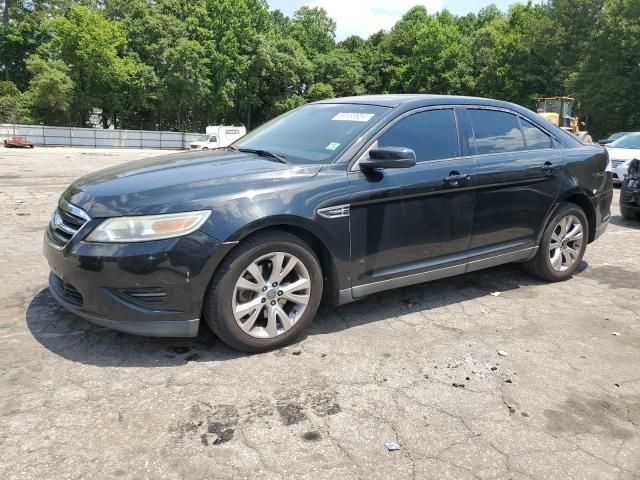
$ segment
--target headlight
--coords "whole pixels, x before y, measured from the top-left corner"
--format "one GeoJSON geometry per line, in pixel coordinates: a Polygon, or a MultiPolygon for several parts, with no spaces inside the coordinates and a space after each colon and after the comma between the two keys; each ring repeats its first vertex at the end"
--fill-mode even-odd
{"type": "Polygon", "coordinates": [[[195,231],[201,227],[211,214],[210,210],[146,216],[118,217],[107,219],[91,232],[86,240],[92,242],[104,242],[108,243],[125,242],[141,242],[185,236],[195,231]]]}

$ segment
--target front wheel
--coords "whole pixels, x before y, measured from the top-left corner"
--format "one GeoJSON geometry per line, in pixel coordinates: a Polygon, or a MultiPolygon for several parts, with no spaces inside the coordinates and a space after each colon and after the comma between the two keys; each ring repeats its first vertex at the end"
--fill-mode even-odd
{"type": "Polygon", "coordinates": [[[205,320],[216,335],[231,347],[245,352],[259,352],[278,348],[291,342],[309,325],[316,313],[322,297],[323,283],[322,271],[316,255],[308,245],[296,236],[283,232],[272,231],[254,235],[237,246],[223,262],[212,280],[205,299],[204,314],[205,320]]]}
{"type": "Polygon", "coordinates": [[[583,210],[575,204],[564,203],[559,208],[548,224],[543,233],[539,248],[535,257],[524,264],[526,270],[533,275],[541,279],[552,282],[562,281],[571,277],[578,267],[585,253],[589,235],[587,218],[583,210]]]}

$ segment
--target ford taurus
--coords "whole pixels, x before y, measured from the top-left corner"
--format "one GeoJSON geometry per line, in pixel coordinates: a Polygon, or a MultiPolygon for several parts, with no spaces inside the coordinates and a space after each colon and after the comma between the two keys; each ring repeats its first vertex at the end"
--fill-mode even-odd
{"type": "Polygon", "coordinates": [[[450,96],[394,95],[333,99],[307,105],[276,118],[223,149],[176,154],[116,166],[76,180],[62,195],[44,237],[44,251],[51,269],[50,288],[54,297],[69,310],[99,325],[131,333],[152,336],[195,336],[203,320],[227,345],[246,351],[262,351],[288,344],[310,324],[321,302],[344,304],[377,292],[518,261],[533,275],[550,282],[571,278],[589,245],[605,231],[609,220],[612,195],[612,174],[607,152],[599,145],[586,145],[527,109],[502,101],[450,96]]]}

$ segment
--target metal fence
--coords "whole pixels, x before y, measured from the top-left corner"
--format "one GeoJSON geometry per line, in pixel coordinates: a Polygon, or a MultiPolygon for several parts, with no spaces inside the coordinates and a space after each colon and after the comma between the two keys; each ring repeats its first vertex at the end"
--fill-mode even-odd
{"type": "Polygon", "coordinates": [[[142,148],[175,149],[188,149],[191,142],[204,134],[196,133],[172,132],[135,130],[115,130],[86,128],[7,124],[0,124],[0,141],[13,136],[24,136],[39,146],[68,146],[104,148],[142,148]]]}

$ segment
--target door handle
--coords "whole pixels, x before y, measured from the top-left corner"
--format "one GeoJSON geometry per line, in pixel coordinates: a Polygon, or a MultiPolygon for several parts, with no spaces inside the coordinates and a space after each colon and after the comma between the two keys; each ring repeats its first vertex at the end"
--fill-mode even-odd
{"type": "Polygon", "coordinates": [[[551,173],[556,170],[560,168],[560,165],[555,165],[548,161],[541,167],[541,170],[546,173],[551,173]]]}
{"type": "Polygon", "coordinates": [[[456,187],[460,186],[471,179],[470,175],[462,175],[456,171],[452,171],[449,175],[442,180],[447,185],[452,187],[456,187]]]}

